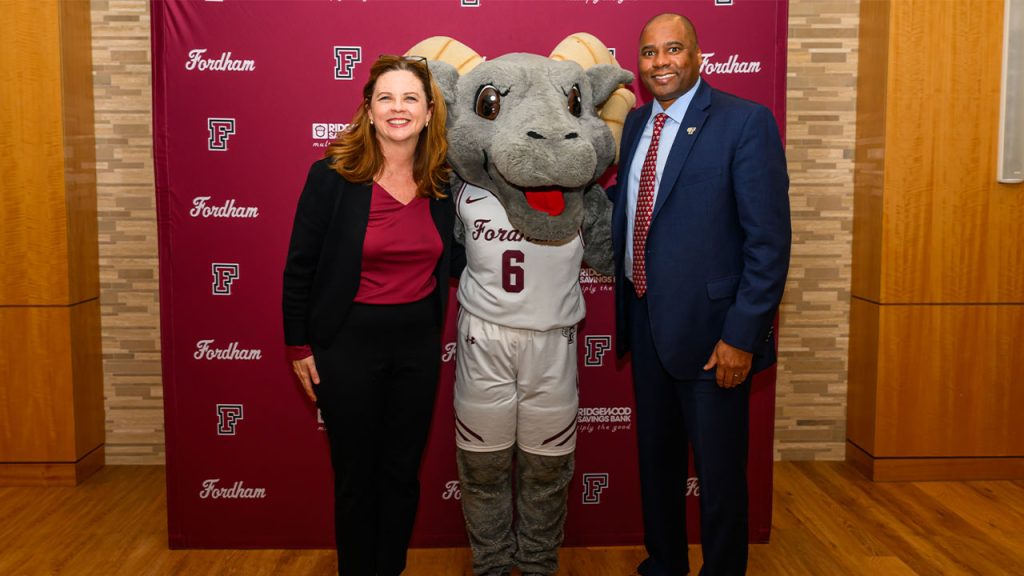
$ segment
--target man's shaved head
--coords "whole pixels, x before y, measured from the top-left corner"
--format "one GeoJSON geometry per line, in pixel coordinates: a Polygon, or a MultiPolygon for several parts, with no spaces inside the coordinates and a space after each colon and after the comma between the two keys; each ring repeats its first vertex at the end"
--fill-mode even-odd
{"type": "Polygon", "coordinates": [[[698,38],[696,30],[692,22],[685,16],[674,13],[663,13],[653,17],[646,23],[641,31],[641,38],[649,26],[657,22],[670,21],[675,20],[681,22],[686,28],[691,38],[693,39],[695,46],[699,46],[698,38]]]}

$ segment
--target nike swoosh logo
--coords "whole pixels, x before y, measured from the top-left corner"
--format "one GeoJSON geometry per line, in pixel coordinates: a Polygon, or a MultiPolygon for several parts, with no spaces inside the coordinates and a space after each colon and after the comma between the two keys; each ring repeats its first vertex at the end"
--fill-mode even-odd
{"type": "Polygon", "coordinates": [[[469,197],[471,198],[467,198],[465,203],[467,204],[471,204],[478,201],[485,199],[487,197],[469,197]]]}

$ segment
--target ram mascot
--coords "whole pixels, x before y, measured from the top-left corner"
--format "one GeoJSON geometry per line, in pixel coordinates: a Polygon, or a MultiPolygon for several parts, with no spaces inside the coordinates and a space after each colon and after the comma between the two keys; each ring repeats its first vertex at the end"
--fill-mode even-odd
{"type": "Polygon", "coordinates": [[[472,551],[474,574],[503,575],[517,567],[525,575],[551,575],[557,571],[569,485],[573,475],[578,401],[576,328],[586,312],[579,279],[582,260],[601,273],[612,274],[610,202],[597,180],[615,159],[622,121],[636,99],[623,85],[634,78],[617,64],[605,46],[591,34],[569,35],[549,57],[523,53],[509,54],[487,61],[458,41],[434,36],[413,47],[407,54],[426,57],[448,107],[448,160],[456,172],[452,189],[457,198],[456,238],[465,245],[467,264],[460,281],[455,401],[457,458],[463,510],[472,551]]]}

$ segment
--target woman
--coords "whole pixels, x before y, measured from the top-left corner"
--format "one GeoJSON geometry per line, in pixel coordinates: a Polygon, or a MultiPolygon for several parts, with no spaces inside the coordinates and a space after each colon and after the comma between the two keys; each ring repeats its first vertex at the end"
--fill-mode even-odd
{"type": "Polygon", "coordinates": [[[358,111],[349,128],[330,145],[323,159],[313,164],[298,203],[284,275],[283,303],[285,338],[293,368],[307,396],[319,406],[327,431],[335,475],[335,520],[339,575],[398,575],[403,571],[419,495],[418,470],[432,414],[441,356],[441,330],[447,296],[454,211],[446,186],[445,102],[430,77],[425,60],[383,55],[372,65],[358,111]]]}

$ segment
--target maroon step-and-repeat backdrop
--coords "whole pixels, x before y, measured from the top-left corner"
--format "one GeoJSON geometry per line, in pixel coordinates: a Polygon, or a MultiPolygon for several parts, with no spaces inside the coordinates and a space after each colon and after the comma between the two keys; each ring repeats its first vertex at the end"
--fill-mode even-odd
{"type": "MultiPolygon", "coordinates": [[[[167,460],[169,538],[171,547],[333,547],[331,471],[323,425],[295,381],[284,355],[280,309],[282,272],[294,209],[309,166],[354,113],[369,66],[379,54],[402,53],[427,36],[453,36],[488,59],[513,51],[548,55],[567,35],[587,31],[602,40],[625,68],[636,71],[636,43],[643,23],[665,10],[685,13],[696,22],[705,59],[702,76],[715,86],[768,105],[782,124],[785,115],[787,0],[704,0],[682,1],[583,0],[517,1],[485,0],[404,1],[372,0],[156,0],[152,3],[154,115],[167,460]]],[[[635,447],[635,426],[629,365],[614,358],[612,282],[584,269],[588,315],[579,332],[580,400],[577,471],[571,490],[566,545],[638,544],[642,539],[635,447]]],[[[441,381],[432,432],[422,471],[422,499],[413,543],[418,546],[464,546],[465,540],[454,454],[452,387],[456,349],[453,305],[446,332],[441,381]]],[[[770,530],[775,375],[773,370],[758,375],[753,386],[750,468],[752,541],[766,541],[770,530]]],[[[696,538],[697,478],[681,483],[692,497],[689,524],[696,538]]],[[[638,82],[632,87],[641,103],[651,98],[638,82]]]]}

